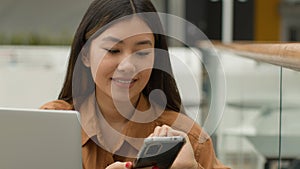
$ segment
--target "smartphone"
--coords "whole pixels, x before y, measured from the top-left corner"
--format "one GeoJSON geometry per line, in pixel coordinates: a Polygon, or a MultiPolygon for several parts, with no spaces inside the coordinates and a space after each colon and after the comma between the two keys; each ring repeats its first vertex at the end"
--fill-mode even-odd
{"type": "Polygon", "coordinates": [[[133,164],[133,168],[140,168],[152,166],[156,166],[160,169],[166,169],[170,168],[177,156],[181,149],[185,143],[185,138],[181,136],[174,136],[172,137],[150,137],[145,139],[142,147],[138,154],[136,159],[133,164]]]}

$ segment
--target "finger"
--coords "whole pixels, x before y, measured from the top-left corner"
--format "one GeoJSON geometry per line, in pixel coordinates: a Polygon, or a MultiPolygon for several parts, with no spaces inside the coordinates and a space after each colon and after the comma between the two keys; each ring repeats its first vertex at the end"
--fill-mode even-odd
{"type": "Polygon", "coordinates": [[[127,169],[131,169],[133,166],[132,162],[127,162],[126,161],[125,166],[127,169]]]}
{"type": "Polygon", "coordinates": [[[167,136],[181,136],[185,137],[185,134],[176,130],[172,129],[168,130],[167,136]]]}
{"type": "Polygon", "coordinates": [[[166,125],[162,125],[164,126],[158,126],[154,129],[153,136],[159,137],[163,137],[167,136],[168,131],[170,127],[166,125]]]}
{"type": "Polygon", "coordinates": [[[133,165],[132,162],[122,162],[116,161],[118,162],[115,162],[107,167],[105,168],[108,169],[131,169],[133,165]]]}
{"type": "Polygon", "coordinates": [[[162,126],[159,133],[158,134],[159,137],[166,137],[169,129],[170,128],[166,126],[162,126]]]}
{"type": "Polygon", "coordinates": [[[155,127],[153,134],[153,137],[158,136],[160,132],[161,128],[162,127],[159,126],[155,127]]]}
{"type": "Polygon", "coordinates": [[[187,137],[187,134],[181,131],[177,130],[174,129],[170,127],[168,130],[167,135],[168,136],[178,136],[187,137]]]}

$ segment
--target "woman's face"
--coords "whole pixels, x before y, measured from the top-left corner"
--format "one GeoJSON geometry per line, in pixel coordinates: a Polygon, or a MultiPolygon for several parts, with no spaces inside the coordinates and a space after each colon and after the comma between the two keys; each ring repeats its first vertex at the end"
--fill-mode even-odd
{"type": "Polygon", "coordinates": [[[150,77],[154,61],[154,37],[152,32],[145,22],[137,17],[133,17],[114,24],[93,40],[90,47],[88,59],[84,61],[85,65],[90,67],[92,72],[93,77],[96,84],[96,93],[99,94],[108,96],[117,101],[125,101],[125,100],[137,98],[148,82],[150,77]]]}

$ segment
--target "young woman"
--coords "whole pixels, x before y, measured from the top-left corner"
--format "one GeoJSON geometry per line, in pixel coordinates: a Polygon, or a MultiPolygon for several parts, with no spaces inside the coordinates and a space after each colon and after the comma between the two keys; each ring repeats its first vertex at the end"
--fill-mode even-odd
{"type": "MultiPolygon", "coordinates": [[[[78,28],[72,45],[67,72],[64,84],[57,100],[48,103],[42,106],[43,109],[52,109],[77,110],[81,113],[82,135],[82,156],[83,168],[88,169],[113,169],[132,168],[132,163],[138,152],[144,138],[158,136],[162,137],[169,136],[182,136],[186,138],[186,143],[175,160],[171,168],[208,169],[225,169],[229,168],[220,163],[215,156],[211,139],[201,129],[194,121],[185,116],[181,107],[181,100],[172,73],[166,40],[158,15],[150,0],[96,0],[91,3],[78,28]]],[[[150,168],[157,168],[155,165],[150,168]]]]}

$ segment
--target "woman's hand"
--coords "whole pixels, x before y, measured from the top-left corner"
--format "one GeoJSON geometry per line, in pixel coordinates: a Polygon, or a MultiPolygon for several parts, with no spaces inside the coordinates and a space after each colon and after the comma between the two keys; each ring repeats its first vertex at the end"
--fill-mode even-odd
{"type": "Polygon", "coordinates": [[[132,162],[115,162],[110,165],[105,168],[107,169],[131,169],[132,167],[132,162]]]}
{"type": "Polygon", "coordinates": [[[154,131],[149,137],[158,137],[177,136],[181,136],[185,137],[186,141],[185,145],[182,148],[171,167],[171,169],[179,169],[186,168],[193,169],[197,169],[198,167],[197,161],[196,161],[194,156],[194,152],[188,137],[186,133],[176,130],[175,130],[170,127],[166,125],[162,125],[164,126],[157,126],[154,131]]]}
{"type": "MultiPolygon", "coordinates": [[[[122,162],[116,161],[118,162],[115,162],[105,168],[106,169],[132,169],[133,167],[133,163],[131,162],[122,162]]],[[[157,169],[154,167],[148,167],[146,168],[140,168],[143,169],[157,169]]]]}
{"type": "MultiPolygon", "coordinates": [[[[133,166],[132,162],[115,162],[110,165],[105,168],[107,169],[132,169],[133,167],[133,166]]],[[[159,169],[156,167],[148,167],[146,168],[140,168],[143,169],[159,169]]]]}

